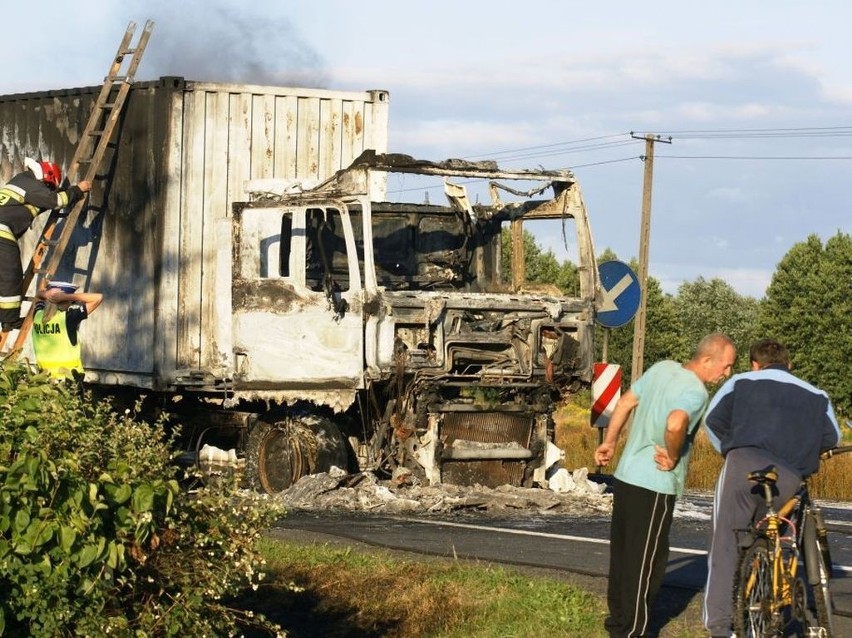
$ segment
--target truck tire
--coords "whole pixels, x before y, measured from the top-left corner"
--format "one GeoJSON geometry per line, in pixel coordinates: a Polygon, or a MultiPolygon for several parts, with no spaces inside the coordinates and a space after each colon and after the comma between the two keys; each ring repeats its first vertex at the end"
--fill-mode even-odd
{"type": "Polygon", "coordinates": [[[305,475],[329,471],[333,465],[347,470],[348,464],[348,454],[345,440],[336,425],[326,418],[314,415],[289,416],[273,423],[258,421],[249,433],[246,449],[245,479],[249,488],[271,494],[276,494],[288,488],[305,475]]]}

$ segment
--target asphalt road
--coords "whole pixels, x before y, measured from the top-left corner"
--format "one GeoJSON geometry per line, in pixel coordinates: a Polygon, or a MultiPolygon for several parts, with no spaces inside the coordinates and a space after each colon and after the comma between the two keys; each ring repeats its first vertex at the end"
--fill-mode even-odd
{"type": "MultiPolygon", "coordinates": [[[[473,512],[451,516],[409,517],[326,511],[322,512],[291,512],[278,524],[280,528],[351,540],[392,549],[449,558],[476,560],[591,577],[605,584],[609,555],[609,518],[519,514],[503,517],[473,512]]],[[[665,583],[667,590],[678,591],[681,601],[670,613],[676,616],[680,609],[700,597],[706,575],[706,554],[709,520],[705,511],[708,503],[691,504],[674,519],[671,537],[671,551],[665,583]]],[[[830,544],[835,565],[834,579],[832,584],[837,618],[836,636],[852,636],[852,524],[846,520],[852,518],[847,510],[827,511],[830,524],[830,544]]]]}

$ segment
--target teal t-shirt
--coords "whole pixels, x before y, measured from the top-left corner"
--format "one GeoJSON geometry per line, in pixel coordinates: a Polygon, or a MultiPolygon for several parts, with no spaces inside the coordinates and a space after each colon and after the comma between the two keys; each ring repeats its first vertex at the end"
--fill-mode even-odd
{"type": "Polygon", "coordinates": [[[664,494],[682,495],[688,463],[692,437],[688,437],[686,446],[676,467],[671,471],[658,470],[654,461],[655,445],[666,446],[664,437],[667,418],[671,411],[678,409],[685,411],[689,416],[688,432],[692,434],[697,427],[708,402],[708,392],[696,374],[674,361],[662,361],[655,364],[632,385],[631,389],[638,399],[627,441],[614,476],[623,482],[664,494]]]}

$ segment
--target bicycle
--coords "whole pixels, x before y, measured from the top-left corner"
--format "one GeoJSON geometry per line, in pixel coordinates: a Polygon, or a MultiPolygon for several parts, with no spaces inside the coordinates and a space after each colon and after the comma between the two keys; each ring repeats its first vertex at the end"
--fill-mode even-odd
{"type": "MultiPolygon", "coordinates": [[[[832,565],[825,522],[820,508],[811,501],[807,479],[803,480],[796,493],[776,511],[772,489],[777,479],[777,470],[772,468],[750,472],[748,479],[763,488],[767,514],[747,529],[737,531],[748,535],[741,551],[734,589],[734,628],[737,638],[773,638],[783,636],[786,629],[796,624],[801,628],[801,635],[811,638],[834,638],[830,584],[832,565]],[[810,589],[815,615],[807,603],[810,589]],[[803,558],[805,569],[801,568],[803,558]]],[[[820,455],[825,460],[835,455],[852,451],[852,445],[829,449],[820,455]]]]}

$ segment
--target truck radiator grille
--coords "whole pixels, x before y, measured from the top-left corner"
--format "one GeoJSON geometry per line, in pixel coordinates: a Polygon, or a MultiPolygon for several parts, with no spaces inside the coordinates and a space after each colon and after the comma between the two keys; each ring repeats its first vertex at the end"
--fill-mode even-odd
{"type": "MultiPolygon", "coordinates": [[[[514,414],[498,412],[452,412],[444,414],[441,429],[441,438],[447,445],[456,440],[464,440],[482,443],[506,443],[515,442],[526,448],[530,447],[534,429],[534,418],[527,414],[514,414]]],[[[517,486],[522,484],[526,462],[517,460],[480,460],[476,461],[447,461],[442,464],[442,482],[460,485],[472,485],[478,483],[487,487],[495,487],[506,484],[517,486]]]]}

